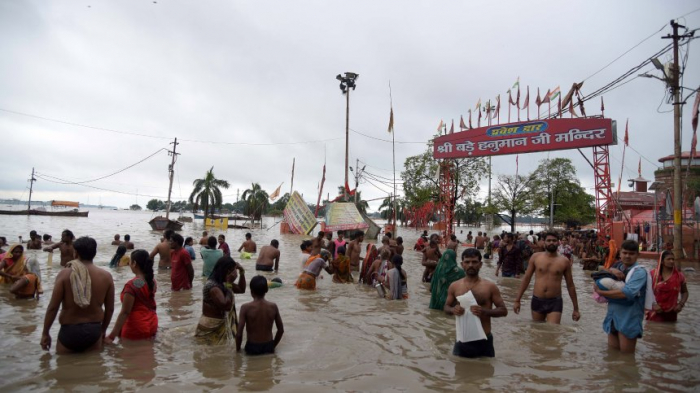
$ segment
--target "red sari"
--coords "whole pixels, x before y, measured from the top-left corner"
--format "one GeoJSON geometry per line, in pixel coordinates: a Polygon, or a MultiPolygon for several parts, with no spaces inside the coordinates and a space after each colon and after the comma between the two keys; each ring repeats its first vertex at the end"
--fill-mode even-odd
{"type": "Polygon", "coordinates": [[[682,285],[686,282],[684,275],[674,267],[672,274],[667,280],[657,282],[657,280],[663,280],[662,274],[657,275],[657,269],[652,269],[651,274],[656,302],[663,310],[671,310],[659,313],[652,311],[647,314],[647,320],[661,322],[675,322],[677,319],[677,314],[674,310],[678,303],[678,300],[682,285]]]}
{"type": "Polygon", "coordinates": [[[156,312],[155,293],[157,288],[155,281],[153,291],[150,290],[148,285],[142,278],[136,277],[126,283],[120,297],[123,304],[125,294],[129,294],[134,297],[134,301],[132,309],[128,317],[121,330],[120,337],[131,340],[136,340],[149,339],[155,336],[158,328],[158,320],[156,312]]]}

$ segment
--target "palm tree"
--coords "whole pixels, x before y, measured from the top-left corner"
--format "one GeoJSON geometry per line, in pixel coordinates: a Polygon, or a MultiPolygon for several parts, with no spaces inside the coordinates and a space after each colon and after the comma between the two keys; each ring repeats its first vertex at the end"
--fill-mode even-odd
{"type": "Polygon", "coordinates": [[[269,196],[261,187],[258,183],[253,183],[250,189],[245,190],[241,198],[246,201],[245,213],[255,219],[260,219],[265,210],[269,205],[269,196]]]}
{"type": "MultiPolygon", "coordinates": [[[[368,202],[362,199],[361,195],[361,191],[356,190],[356,199],[354,195],[349,197],[349,202],[353,202],[356,200],[355,205],[359,212],[365,214],[369,206],[368,202]]],[[[338,186],[338,197],[343,196],[345,191],[345,186],[338,186]]],[[[342,202],[342,197],[338,200],[342,202]]]]}
{"type": "Polygon", "coordinates": [[[209,208],[211,207],[212,214],[215,208],[220,208],[222,204],[222,197],[221,188],[228,189],[230,185],[227,181],[216,178],[213,172],[213,165],[203,179],[197,179],[193,181],[194,188],[189,198],[189,202],[194,205],[193,209],[197,210],[200,205],[204,207],[205,218],[209,216],[209,208]]]}

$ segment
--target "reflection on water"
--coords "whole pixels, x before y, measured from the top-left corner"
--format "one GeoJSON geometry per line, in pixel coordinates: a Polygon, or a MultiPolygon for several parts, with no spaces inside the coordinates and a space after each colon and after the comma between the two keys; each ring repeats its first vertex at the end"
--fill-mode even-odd
{"type": "MultiPolygon", "coordinates": [[[[492,320],[496,358],[471,360],[451,356],[455,333],[454,319],[428,307],[430,292],[421,281],[420,255],[410,250],[419,234],[409,230],[401,231],[407,247],[404,266],[408,273],[409,300],[389,302],[378,298],[375,289],[349,284],[333,284],[328,273],[318,283],[316,292],[301,292],[292,286],[298,274],[298,253],[302,235],[279,235],[279,228],[250,230],[260,247],[277,237],[282,255],[280,276],[286,285],[269,291],[267,298],[279,304],[286,331],[275,355],[249,357],[236,353],[233,346],[208,347],[197,344],[192,336],[201,311],[202,286],[201,259],[194,260],[195,276],[193,291],[171,292],[168,272],[157,272],[159,332],[155,341],[118,343],[99,353],[59,356],[41,351],[39,344],[45,310],[60,265],[46,266],[47,254],[38,252],[46,295],[39,301],[13,299],[6,287],[0,288],[1,339],[5,352],[0,364],[4,372],[0,384],[2,390],[163,390],[326,391],[330,389],[364,391],[395,390],[585,390],[602,391],[695,390],[700,380],[696,372],[700,364],[700,341],[694,327],[700,324],[700,294],[700,274],[687,273],[690,301],[676,324],[646,324],[644,338],[638,342],[636,357],[607,350],[607,339],[601,328],[606,308],[591,299],[592,279],[576,265],[574,272],[582,318],[577,324],[571,320],[572,305],[565,292],[562,326],[553,326],[531,322],[528,291],[519,316],[510,311],[520,280],[494,277],[495,263],[485,262],[481,276],[497,282],[509,309],[509,316],[492,320]]],[[[130,234],[137,247],[151,251],[161,236],[147,225],[150,214],[143,212],[115,211],[92,211],[90,218],[0,216],[0,235],[15,240],[19,234],[26,238],[31,229],[56,236],[67,227],[79,235],[95,236],[99,245],[96,264],[106,269],[116,247],[110,245],[114,233],[130,234]]],[[[132,274],[128,267],[113,271],[117,296],[132,274]]],[[[238,249],[246,231],[230,229],[224,232],[232,249],[238,249]]],[[[204,228],[198,223],[184,225],[183,235],[198,238],[204,228]]],[[[241,260],[249,281],[254,275],[254,260],[241,260]]],[[[249,293],[235,296],[238,307],[251,299],[249,293]]],[[[59,324],[53,324],[52,337],[56,340],[59,324]]],[[[117,301],[113,323],[122,304],[117,301]]]]}

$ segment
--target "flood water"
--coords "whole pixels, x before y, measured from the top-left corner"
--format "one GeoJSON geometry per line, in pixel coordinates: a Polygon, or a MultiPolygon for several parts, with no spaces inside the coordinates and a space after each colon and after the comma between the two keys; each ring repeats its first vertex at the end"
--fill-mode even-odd
{"type": "MultiPolygon", "coordinates": [[[[354,285],[334,284],[326,272],[314,292],[296,290],[293,284],[299,272],[299,246],[304,236],[280,234],[271,217],[265,223],[272,228],[250,230],[259,247],[278,238],[282,255],[279,275],[286,285],[269,291],[267,298],[279,305],[286,331],[275,355],[249,357],[235,352],[235,347],[198,345],[192,337],[201,311],[201,259],[196,259],[194,290],[171,293],[168,273],[157,273],[159,331],[155,342],[134,342],[109,346],[99,353],[57,356],[54,352],[59,325],[57,320],[50,331],[55,345],[50,352],[42,351],[39,345],[45,311],[59,267],[57,252],[52,266],[46,266],[47,253],[39,253],[45,294],[40,300],[14,300],[6,287],[0,288],[0,337],[5,353],[0,362],[3,373],[0,383],[2,391],[33,390],[95,391],[107,390],[182,391],[226,390],[263,391],[422,391],[426,390],[565,391],[696,391],[700,382],[700,341],[695,327],[700,326],[700,274],[686,271],[690,299],[676,324],[647,323],[635,356],[610,352],[601,326],[607,307],[594,302],[591,296],[592,281],[576,262],[573,272],[582,316],[578,323],[571,320],[572,305],[565,290],[562,326],[532,323],[529,314],[530,288],[523,300],[523,312],[516,316],[511,309],[520,281],[494,277],[495,265],[486,260],[480,275],[496,282],[510,311],[507,317],[492,320],[496,358],[476,360],[459,359],[450,354],[455,337],[454,318],[428,308],[430,293],[421,280],[420,255],[411,249],[419,233],[409,229],[398,231],[405,240],[404,267],[408,274],[409,301],[389,301],[377,298],[376,290],[354,285]]],[[[110,245],[114,233],[130,234],[137,247],[151,251],[161,237],[146,224],[152,215],[146,212],[92,210],[89,218],[0,216],[0,236],[6,236],[11,244],[20,234],[26,240],[31,229],[50,234],[57,240],[65,227],[79,236],[90,235],[99,242],[95,264],[106,269],[116,247],[110,245]]],[[[121,307],[117,297],[126,281],[133,277],[128,267],[112,270],[117,296],[113,324],[121,307]]],[[[230,229],[224,232],[233,252],[242,242],[246,231],[230,229]]],[[[198,239],[203,229],[200,222],[186,224],[181,234],[198,239]]],[[[254,260],[242,260],[249,281],[254,275],[254,260]]],[[[238,306],[252,299],[248,292],[235,297],[238,306]]],[[[649,268],[655,261],[641,261],[649,268]]]]}

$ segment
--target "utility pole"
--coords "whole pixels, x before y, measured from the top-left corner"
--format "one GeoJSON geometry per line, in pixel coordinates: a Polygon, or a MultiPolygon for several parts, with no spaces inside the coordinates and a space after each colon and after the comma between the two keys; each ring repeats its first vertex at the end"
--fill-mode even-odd
{"type": "Polygon", "coordinates": [[[348,191],[346,185],[350,184],[349,183],[349,111],[350,89],[354,90],[356,87],[355,81],[359,76],[358,74],[351,72],[346,72],[344,77],[339,74],[335,78],[340,81],[340,89],[346,96],[346,135],[345,158],[345,165],[344,201],[348,202],[348,191]]]}
{"type": "Polygon", "coordinates": [[[665,75],[669,80],[673,97],[674,115],[674,160],[673,183],[673,218],[674,222],[673,229],[673,235],[674,239],[673,244],[674,254],[677,259],[683,258],[684,256],[682,245],[682,198],[681,175],[681,126],[682,104],[680,94],[680,79],[679,52],[679,39],[686,38],[693,36],[690,34],[678,35],[678,28],[685,28],[685,26],[680,25],[673,20],[670,23],[674,34],[663,37],[663,39],[673,39],[673,67],[671,71],[672,75],[665,75]]]}
{"type": "Polygon", "coordinates": [[[173,150],[168,152],[171,154],[172,158],[171,164],[169,166],[169,186],[167,203],[166,210],[166,219],[169,219],[169,215],[171,206],[171,195],[174,176],[174,165],[176,161],[176,157],[177,155],[176,150],[177,142],[177,138],[175,138],[173,143],[173,150]]]}
{"type": "Polygon", "coordinates": [[[34,177],[35,170],[33,166],[32,171],[32,172],[30,180],[30,188],[28,204],[28,211],[31,210],[31,200],[33,188],[33,184],[36,180],[35,175],[34,177]]]}

